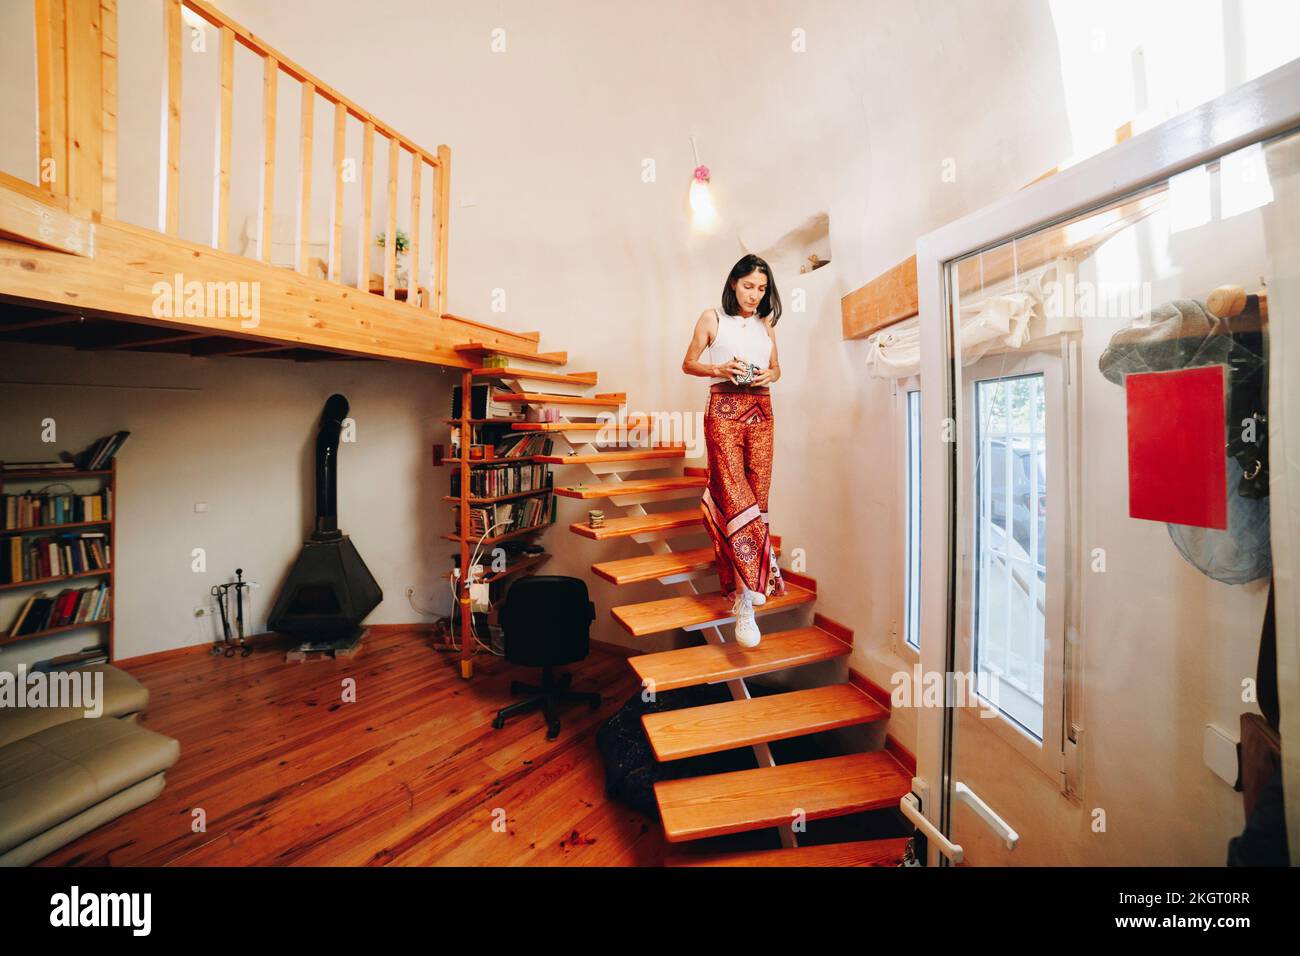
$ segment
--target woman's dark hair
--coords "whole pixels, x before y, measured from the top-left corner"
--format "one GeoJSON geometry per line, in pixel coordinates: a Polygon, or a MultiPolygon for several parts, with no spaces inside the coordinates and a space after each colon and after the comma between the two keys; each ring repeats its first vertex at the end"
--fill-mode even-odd
{"type": "Polygon", "coordinates": [[[724,286],[722,297],[722,304],[726,313],[730,315],[740,315],[740,309],[734,286],[739,279],[757,270],[763,273],[768,279],[766,292],[757,309],[757,314],[764,317],[771,316],[771,325],[775,326],[780,317],[782,310],[779,294],[770,268],[764,259],[756,255],[748,254],[740,259],[732,268],[724,286]]]}

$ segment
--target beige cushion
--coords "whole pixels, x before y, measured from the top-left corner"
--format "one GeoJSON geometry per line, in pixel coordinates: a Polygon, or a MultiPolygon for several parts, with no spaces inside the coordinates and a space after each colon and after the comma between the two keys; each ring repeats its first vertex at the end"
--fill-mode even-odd
{"type": "MultiPolygon", "coordinates": [[[[148,709],[149,691],[137,680],[125,671],[108,664],[98,664],[81,668],[78,672],[103,672],[103,717],[124,717],[148,709]]],[[[0,707],[0,747],[66,721],[84,718],[84,708],[18,708],[0,707]]]]}
{"type": "Polygon", "coordinates": [[[179,742],[132,723],[112,718],[67,721],[0,748],[0,856],[102,802],[167,769],[179,759],[179,742]]]}

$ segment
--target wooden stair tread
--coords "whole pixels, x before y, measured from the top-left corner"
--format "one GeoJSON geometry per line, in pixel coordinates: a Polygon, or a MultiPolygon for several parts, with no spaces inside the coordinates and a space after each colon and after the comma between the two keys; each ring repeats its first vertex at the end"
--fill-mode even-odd
{"type": "MultiPolygon", "coordinates": [[[[703,625],[713,621],[732,620],[731,602],[719,592],[709,592],[614,607],[611,612],[623,627],[636,637],[684,627],[703,625]]],[[[785,595],[769,596],[765,604],[754,609],[757,617],[816,600],[816,592],[797,585],[787,578],[785,595]]]]}
{"type": "MultiPolygon", "coordinates": [[[[617,432],[620,422],[592,421],[559,421],[555,422],[517,422],[512,425],[512,430],[529,431],[592,431],[609,428],[617,432]]],[[[622,424],[625,429],[631,429],[640,424],[649,425],[648,420],[635,416],[628,416],[622,424]]]]}
{"type": "Polygon", "coordinates": [[[535,404],[539,405],[550,404],[558,404],[616,408],[622,405],[626,399],[625,394],[621,393],[593,396],[576,396],[552,393],[521,392],[507,395],[503,394],[495,396],[495,400],[501,402],[535,404]]]}
{"type": "Polygon", "coordinates": [[[468,354],[480,353],[490,355],[500,355],[525,359],[553,365],[563,365],[567,363],[567,352],[555,352],[543,353],[506,346],[496,345],[478,342],[455,344],[454,349],[457,353],[468,354]]]}
{"type": "Polygon", "coordinates": [[[540,461],[557,464],[580,464],[674,458],[685,457],[685,445],[664,447],[621,449],[606,452],[602,452],[539,456],[540,461]]]}
{"type": "Polygon", "coordinates": [[[676,842],[789,824],[800,810],[808,821],[894,806],[910,791],[912,776],[886,751],[876,751],[692,778],[660,781],[654,787],[667,839],[676,842]]]}
{"type": "Polygon", "coordinates": [[[594,386],[597,382],[597,372],[591,372],[563,374],[508,367],[495,367],[493,368],[482,368],[473,370],[473,376],[481,378],[526,378],[541,381],[569,384],[577,386],[594,386]]]}
{"type": "Polygon", "coordinates": [[[586,522],[575,522],[570,525],[570,531],[593,540],[603,540],[613,538],[630,536],[638,533],[665,530],[702,524],[703,520],[699,507],[683,510],[605,519],[604,527],[593,528],[586,522]]]}
{"type": "Polygon", "coordinates": [[[640,493],[704,487],[707,482],[705,478],[684,475],[653,478],[628,480],[619,482],[601,482],[588,485],[580,485],[554,488],[555,493],[562,496],[581,499],[589,499],[611,497],[640,493]]]}
{"type": "Polygon", "coordinates": [[[658,761],[667,761],[831,730],[836,728],[886,719],[889,712],[852,684],[841,683],[756,698],[735,700],[684,709],[643,714],[642,722],[658,761]]]}
{"type": "Polygon", "coordinates": [[[644,685],[660,691],[753,676],[846,656],[851,653],[851,645],[819,627],[808,626],[763,635],[758,647],[747,649],[730,642],[722,645],[708,644],[631,657],[629,663],[644,685]]]}
{"type": "Polygon", "coordinates": [[[903,837],[884,839],[778,849],[693,855],[681,853],[670,856],[663,861],[665,867],[728,867],[735,866],[754,867],[835,867],[898,866],[903,859],[909,839],[903,837]]]}
{"type": "MultiPolygon", "coordinates": [[[[712,569],[716,562],[716,554],[711,545],[705,547],[664,554],[651,554],[593,564],[592,571],[599,576],[615,584],[621,585],[656,579],[671,575],[712,569]]],[[[779,556],[780,550],[777,536],[772,535],[774,552],[779,556]]]]}

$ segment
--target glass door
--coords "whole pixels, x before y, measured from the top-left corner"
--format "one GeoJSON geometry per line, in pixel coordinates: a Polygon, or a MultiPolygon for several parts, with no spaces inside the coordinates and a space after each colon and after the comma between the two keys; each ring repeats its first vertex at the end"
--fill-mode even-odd
{"type": "Polygon", "coordinates": [[[948,652],[952,675],[944,739],[948,836],[974,865],[1223,866],[1246,823],[1243,793],[1236,790],[1238,741],[1277,721],[1261,708],[1259,659],[1271,579],[1268,419],[1268,342],[1270,286],[1291,273],[1288,223],[1300,220],[1300,135],[1292,133],[1241,149],[1079,215],[949,262],[944,269],[954,424],[948,454],[951,479],[948,652]]]}

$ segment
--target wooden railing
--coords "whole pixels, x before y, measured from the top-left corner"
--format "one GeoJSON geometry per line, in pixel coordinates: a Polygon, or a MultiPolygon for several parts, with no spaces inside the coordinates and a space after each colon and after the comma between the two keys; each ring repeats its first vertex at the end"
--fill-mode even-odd
{"type": "MultiPolygon", "coordinates": [[[[369,253],[373,216],[374,142],[376,134],[389,141],[383,291],[387,299],[397,299],[396,252],[400,158],[403,151],[410,156],[409,258],[412,266],[406,302],[411,306],[441,315],[447,309],[447,225],[451,152],[444,144],[431,154],[269,45],[204,0],[163,0],[166,61],[161,134],[158,231],[176,237],[180,229],[182,91],[183,8],[213,27],[220,36],[219,112],[217,116],[210,240],[212,247],[225,250],[229,238],[231,145],[235,43],[240,44],[263,60],[262,129],[255,250],[257,258],[269,264],[274,220],[278,82],[282,72],[301,84],[294,269],[309,275],[314,119],[318,96],[333,105],[333,192],[330,219],[327,279],[341,284],[344,264],[343,231],[346,126],[349,115],[362,123],[361,220],[358,236],[356,287],[369,290],[369,253]],[[433,248],[431,293],[420,294],[421,219],[427,222],[433,248]],[[432,168],[436,194],[422,210],[421,183],[426,165],[432,168]]],[[[117,0],[35,0],[41,188],[67,199],[69,212],[95,219],[116,217],[117,179],[117,0]],[[47,166],[58,174],[45,176],[47,166]]]]}

